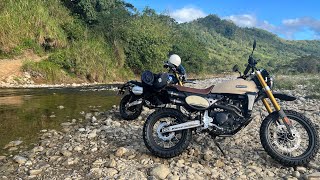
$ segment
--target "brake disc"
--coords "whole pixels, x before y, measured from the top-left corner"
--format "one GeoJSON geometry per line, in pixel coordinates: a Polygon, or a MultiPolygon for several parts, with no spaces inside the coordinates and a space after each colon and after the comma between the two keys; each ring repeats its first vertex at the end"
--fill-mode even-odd
{"type": "Polygon", "coordinates": [[[293,138],[289,138],[288,136],[289,134],[285,125],[278,125],[275,132],[274,133],[274,138],[273,143],[282,151],[288,153],[290,153],[298,149],[300,145],[301,141],[301,137],[299,132],[295,129],[293,129],[291,130],[293,138]]]}
{"type": "Polygon", "coordinates": [[[162,133],[161,130],[165,127],[169,126],[170,124],[166,122],[161,122],[163,123],[160,123],[157,129],[157,134],[159,138],[165,141],[169,141],[173,138],[175,134],[174,132],[166,133],[162,133]]]}

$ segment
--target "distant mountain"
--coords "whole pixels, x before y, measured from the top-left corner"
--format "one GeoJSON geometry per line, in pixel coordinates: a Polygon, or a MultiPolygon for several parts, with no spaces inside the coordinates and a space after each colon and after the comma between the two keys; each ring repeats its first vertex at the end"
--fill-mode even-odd
{"type": "Polygon", "coordinates": [[[207,16],[188,23],[179,24],[180,26],[188,30],[200,41],[206,44],[207,50],[210,52],[208,61],[209,65],[209,69],[213,72],[219,71],[220,72],[229,70],[233,64],[245,64],[248,56],[252,48],[252,43],[255,38],[257,41],[257,48],[255,54],[256,57],[261,59],[261,67],[265,67],[271,69],[280,70],[288,64],[294,59],[311,55],[320,57],[320,41],[312,40],[285,40],[272,33],[268,32],[268,31],[256,28],[243,28],[239,27],[230,21],[220,19],[217,15],[209,15],[207,16]]]}

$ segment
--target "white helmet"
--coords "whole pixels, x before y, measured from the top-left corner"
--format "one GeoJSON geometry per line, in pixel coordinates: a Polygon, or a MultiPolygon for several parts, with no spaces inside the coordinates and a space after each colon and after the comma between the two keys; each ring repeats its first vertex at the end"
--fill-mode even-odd
{"type": "Polygon", "coordinates": [[[172,64],[176,66],[177,68],[181,63],[181,59],[178,55],[174,54],[172,55],[171,55],[168,61],[172,64]]]}

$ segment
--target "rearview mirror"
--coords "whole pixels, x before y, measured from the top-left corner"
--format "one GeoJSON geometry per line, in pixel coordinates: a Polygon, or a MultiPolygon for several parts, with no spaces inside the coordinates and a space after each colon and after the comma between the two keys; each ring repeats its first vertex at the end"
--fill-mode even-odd
{"type": "Polygon", "coordinates": [[[239,68],[238,65],[234,65],[232,69],[234,73],[235,72],[239,72],[239,68]]]}

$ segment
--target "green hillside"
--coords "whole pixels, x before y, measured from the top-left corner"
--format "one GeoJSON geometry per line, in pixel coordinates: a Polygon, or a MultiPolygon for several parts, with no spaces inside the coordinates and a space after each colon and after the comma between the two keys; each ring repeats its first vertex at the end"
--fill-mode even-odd
{"type": "Polygon", "coordinates": [[[73,1],[67,0],[53,0],[49,1],[43,0],[1,0],[0,5],[0,58],[11,58],[22,53],[27,49],[31,49],[36,53],[42,55],[48,55],[48,59],[40,62],[27,61],[22,69],[29,72],[36,78],[42,79],[48,83],[83,81],[95,82],[108,82],[116,80],[124,80],[130,78],[146,69],[158,72],[163,71],[162,64],[170,54],[175,53],[181,56],[188,73],[209,74],[228,72],[234,64],[244,65],[251,50],[253,39],[257,39],[256,57],[261,59],[261,66],[280,73],[295,73],[299,72],[308,73],[320,73],[320,41],[291,41],[282,39],[267,31],[255,28],[241,28],[230,22],[213,15],[202,18],[189,23],[178,24],[175,20],[166,15],[158,14],[152,9],[147,7],[141,13],[130,4],[120,0],[77,0],[73,1]],[[313,64],[302,70],[296,67],[299,63],[299,59],[305,61],[313,64]]]}

